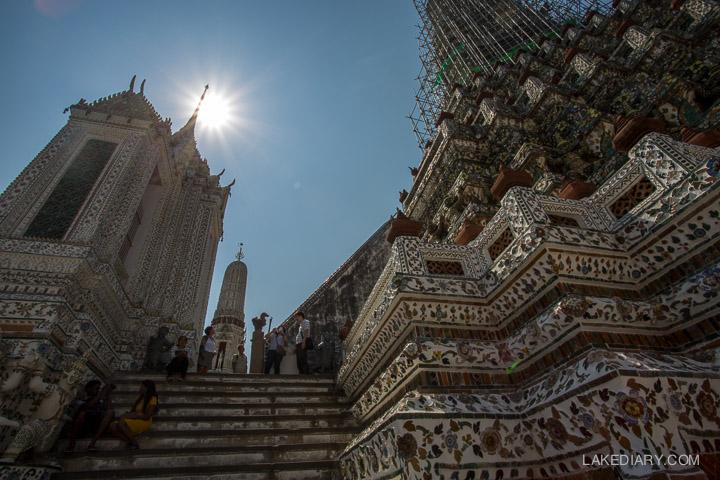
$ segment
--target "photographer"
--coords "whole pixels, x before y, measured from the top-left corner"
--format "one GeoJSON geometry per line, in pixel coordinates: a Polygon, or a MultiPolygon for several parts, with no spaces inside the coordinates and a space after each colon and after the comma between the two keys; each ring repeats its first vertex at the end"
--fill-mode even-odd
{"type": "Polygon", "coordinates": [[[88,450],[96,450],[95,444],[113,419],[114,415],[110,394],[116,387],[114,384],[106,384],[102,389],[100,380],[91,380],[85,386],[85,402],[80,406],[73,419],[72,425],[69,434],[69,439],[67,450],[69,452],[74,451],[77,437],[87,435],[94,435],[88,446],[88,450]]]}

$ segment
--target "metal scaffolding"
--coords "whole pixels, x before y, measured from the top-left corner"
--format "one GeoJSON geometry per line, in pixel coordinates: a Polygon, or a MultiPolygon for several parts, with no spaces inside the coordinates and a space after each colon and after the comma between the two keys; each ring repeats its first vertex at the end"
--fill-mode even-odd
{"type": "Polygon", "coordinates": [[[559,37],[560,24],[570,21],[579,21],[590,9],[606,14],[611,8],[612,0],[413,0],[420,19],[418,40],[421,64],[415,105],[409,117],[421,148],[425,146],[435,133],[437,120],[450,91],[456,85],[465,86],[472,82],[475,73],[485,73],[493,70],[496,65],[503,63],[514,64],[519,53],[523,50],[536,50],[545,37],[559,37]]]}

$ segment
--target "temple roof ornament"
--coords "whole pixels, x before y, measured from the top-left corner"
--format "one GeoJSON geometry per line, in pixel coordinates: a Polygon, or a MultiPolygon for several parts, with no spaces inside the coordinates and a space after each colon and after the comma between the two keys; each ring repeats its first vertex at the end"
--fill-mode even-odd
{"type": "Polygon", "coordinates": [[[197,105],[193,113],[185,125],[173,135],[173,141],[176,143],[180,143],[185,140],[192,138],[194,142],[194,130],[202,103],[204,99],[209,88],[209,84],[206,84],[204,88],[203,92],[197,105]]]}
{"type": "Polygon", "coordinates": [[[170,123],[170,119],[163,120],[149,101],[144,95],[144,91],[145,79],[141,85],[140,93],[134,93],[134,86],[137,75],[133,75],[127,90],[115,93],[106,97],[102,97],[90,103],[83,99],[65,109],[64,113],[73,109],[78,109],[85,110],[86,113],[95,112],[105,113],[109,116],[113,115],[151,122],[160,124],[161,123],[165,124],[169,127],[170,123]]]}

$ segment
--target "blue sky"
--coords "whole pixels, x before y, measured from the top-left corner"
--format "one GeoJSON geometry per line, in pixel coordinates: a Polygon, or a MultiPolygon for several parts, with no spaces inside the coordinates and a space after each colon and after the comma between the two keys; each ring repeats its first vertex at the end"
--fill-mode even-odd
{"type": "Polygon", "coordinates": [[[125,89],[133,73],[147,80],[145,92],[162,117],[172,117],[174,131],[183,126],[206,82],[213,91],[231,98],[236,120],[230,128],[215,132],[205,128],[198,131],[199,148],[214,172],[226,168],[225,182],[238,178],[225,214],[225,237],[219,248],[207,317],[211,321],[225,267],[232,259],[239,241],[245,243],[249,276],[246,304],[246,321],[265,310],[279,321],[291,312],[395,211],[398,191],[411,185],[408,167],[419,162],[420,154],[405,116],[411,108],[418,69],[416,30],[417,18],[411,0],[178,1],[16,0],[3,2],[0,29],[3,72],[0,76],[0,100],[3,110],[0,126],[4,154],[0,167],[0,185],[4,188],[68,120],[61,110],[82,97],[90,100],[125,89]]]}

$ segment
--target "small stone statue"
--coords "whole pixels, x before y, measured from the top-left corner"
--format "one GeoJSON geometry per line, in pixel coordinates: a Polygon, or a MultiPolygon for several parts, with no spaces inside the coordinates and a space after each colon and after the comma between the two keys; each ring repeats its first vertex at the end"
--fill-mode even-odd
{"type": "Polygon", "coordinates": [[[252,319],[254,329],[251,346],[250,373],[253,374],[262,374],[264,370],[265,343],[262,329],[266,325],[269,315],[263,311],[260,316],[252,319]]]}
{"type": "Polygon", "coordinates": [[[43,381],[41,373],[33,376],[28,383],[28,387],[32,392],[44,394],[43,398],[27,424],[22,425],[0,459],[4,463],[13,463],[21,453],[32,448],[36,448],[40,451],[47,451],[53,444],[57,435],[65,409],[75,396],[77,387],[83,379],[86,368],[86,355],[79,358],[71,365],[57,384],[51,384],[43,381]]]}
{"type": "Polygon", "coordinates": [[[269,315],[267,313],[263,312],[259,317],[254,317],[252,320],[253,326],[254,324],[255,331],[261,331],[267,323],[267,319],[269,315]]]}
{"type": "Polygon", "coordinates": [[[147,347],[144,368],[154,371],[162,371],[170,360],[170,352],[174,343],[167,338],[169,330],[166,326],[161,326],[158,330],[157,334],[149,339],[147,347]]]}

